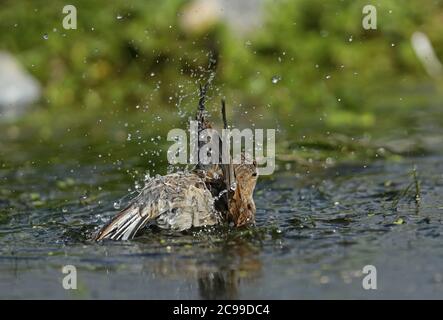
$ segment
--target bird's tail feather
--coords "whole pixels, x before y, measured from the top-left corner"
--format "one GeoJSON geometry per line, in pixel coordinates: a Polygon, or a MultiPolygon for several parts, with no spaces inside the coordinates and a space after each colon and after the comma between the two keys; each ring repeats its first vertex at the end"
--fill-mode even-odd
{"type": "Polygon", "coordinates": [[[105,239],[121,240],[125,240],[132,239],[142,227],[146,225],[150,218],[144,217],[140,214],[138,206],[132,205],[123,210],[106,225],[102,228],[96,236],[95,239],[97,241],[105,239]]]}

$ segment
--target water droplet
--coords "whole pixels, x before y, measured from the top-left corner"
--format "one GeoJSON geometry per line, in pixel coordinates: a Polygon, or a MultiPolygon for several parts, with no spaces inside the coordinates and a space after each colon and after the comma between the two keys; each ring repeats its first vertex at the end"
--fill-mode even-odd
{"type": "Polygon", "coordinates": [[[115,210],[116,208],[116,210],[120,209],[120,203],[118,202],[114,202],[113,206],[115,210]]]}
{"type": "Polygon", "coordinates": [[[279,76],[273,76],[271,80],[273,84],[277,84],[281,79],[281,77],[279,76]]]}
{"type": "Polygon", "coordinates": [[[328,75],[324,78],[329,79],[332,77],[329,75],[328,75]]]}
{"type": "Polygon", "coordinates": [[[116,16],[117,21],[118,20],[124,19],[123,18],[123,16],[119,14],[116,16]]]}
{"type": "Polygon", "coordinates": [[[48,40],[49,37],[48,34],[44,34],[43,37],[44,40],[48,40]]]}

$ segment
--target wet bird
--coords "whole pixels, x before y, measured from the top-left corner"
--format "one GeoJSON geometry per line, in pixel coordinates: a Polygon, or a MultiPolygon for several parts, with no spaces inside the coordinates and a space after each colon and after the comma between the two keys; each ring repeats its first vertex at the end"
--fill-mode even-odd
{"type": "MultiPolygon", "coordinates": [[[[182,231],[195,227],[211,226],[225,222],[231,222],[238,227],[254,223],[256,210],[253,198],[253,194],[257,179],[257,168],[256,163],[249,154],[242,153],[240,164],[220,164],[204,165],[200,163],[190,172],[179,172],[163,176],[159,176],[147,182],[145,186],[130,204],[113,218],[94,236],[95,240],[111,239],[116,240],[124,240],[131,239],[142,232],[149,225],[155,225],[163,229],[182,231]]],[[[202,87],[200,91],[199,109],[197,115],[199,126],[199,131],[210,127],[204,116],[204,101],[207,87],[202,87]]],[[[225,129],[227,127],[224,102],[222,102],[222,112],[225,129]]]]}

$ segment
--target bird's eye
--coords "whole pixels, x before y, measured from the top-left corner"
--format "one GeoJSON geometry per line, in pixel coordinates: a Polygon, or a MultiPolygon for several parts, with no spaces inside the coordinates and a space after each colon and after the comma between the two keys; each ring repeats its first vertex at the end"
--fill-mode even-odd
{"type": "Polygon", "coordinates": [[[251,176],[256,177],[257,175],[257,173],[255,172],[251,174],[253,175],[251,176]]]}

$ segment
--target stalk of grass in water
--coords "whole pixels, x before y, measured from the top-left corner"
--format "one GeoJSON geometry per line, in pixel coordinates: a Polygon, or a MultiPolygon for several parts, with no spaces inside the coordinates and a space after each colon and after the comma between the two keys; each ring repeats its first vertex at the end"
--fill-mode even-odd
{"type": "Polygon", "coordinates": [[[397,211],[398,209],[398,205],[401,199],[402,200],[404,198],[411,188],[413,184],[413,182],[411,182],[400,194],[400,195],[395,198],[393,203],[391,207],[392,210],[397,211]]]}
{"type": "Polygon", "coordinates": [[[416,167],[414,165],[414,167],[411,173],[413,180],[400,194],[399,196],[395,198],[391,208],[394,210],[397,210],[398,204],[400,200],[404,198],[413,186],[415,187],[414,197],[414,201],[418,204],[420,202],[421,198],[421,190],[420,183],[418,179],[416,167]]]}
{"type": "Polygon", "coordinates": [[[421,190],[420,183],[417,176],[417,169],[415,165],[412,171],[412,174],[415,186],[415,200],[416,204],[420,204],[419,203],[421,199],[421,190]]]}
{"type": "MultiPolygon", "coordinates": [[[[406,196],[413,186],[414,188],[415,186],[414,198],[417,208],[417,213],[418,215],[419,211],[418,209],[421,198],[421,192],[420,183],[418,179],[416,166],[414,166],[412,171],[411,173],[413,180],[400,194],[399,196],[395,198],[391,208],[393,210],[398,211],[398,205],[401,200],[402,199],[406,196]]],[[[394,222],[396,224],[401,224],[404,222],[398,214],[394,222]],[[396,223],[397,221],[401,221],[400,223],[396,223]]]]}

